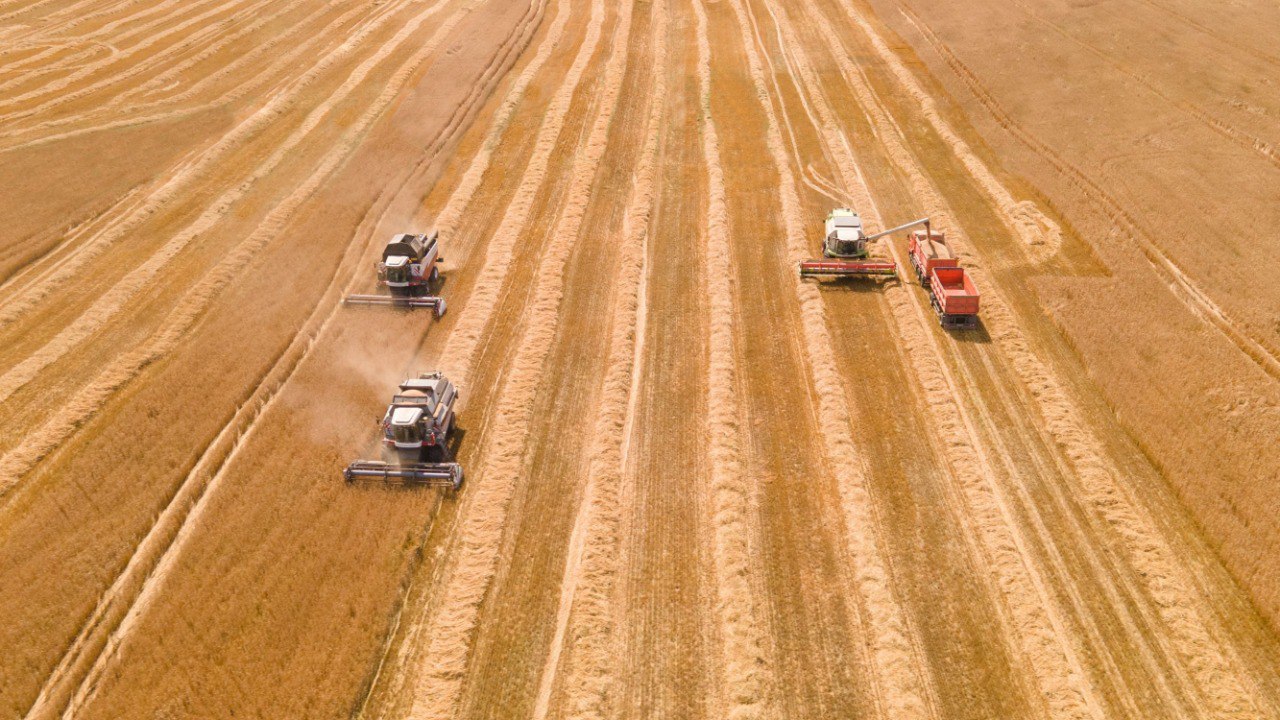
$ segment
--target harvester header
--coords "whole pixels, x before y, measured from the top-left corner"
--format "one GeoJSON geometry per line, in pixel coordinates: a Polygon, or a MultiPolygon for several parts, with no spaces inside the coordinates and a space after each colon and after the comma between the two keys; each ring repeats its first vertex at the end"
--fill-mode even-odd
{"type": "Polygon", "coordinates": [[[462,482],[462,467],[456,463],[441,463],[431,467],[415,466],[403,466],[380,461],[358,460],[351,463],[344,471],[344,478],[349,483],[361,479],[399,480],[427,485],[442,485],[454,490],[458,489],[462,482]]]}

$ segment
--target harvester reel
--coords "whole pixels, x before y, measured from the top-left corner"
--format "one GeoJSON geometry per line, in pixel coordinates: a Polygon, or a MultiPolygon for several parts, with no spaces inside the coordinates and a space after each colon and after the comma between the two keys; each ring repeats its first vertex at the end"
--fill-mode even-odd
{"type": "Polygon", "coordinates": [[[358,460],[351,463],[344,471],[344,479],[349,483],[364,479],[375,479],[386,480],[399,479],[409,483],[431,486],[445,487],[456,492],[463,482],[463,471],[461,465],[455,462],[397,464],[371,460],[358,460]]]}
{"type": "Polygon", "coordinates": [[[429,308],[433,310],[434,317],[438,319],[444,315],[447,306],[444,297],[428,296],[410,296],[360,294],[348,296],[343,303],[348,306],[386,306],[410,309],[421,308],[429,308]]]}

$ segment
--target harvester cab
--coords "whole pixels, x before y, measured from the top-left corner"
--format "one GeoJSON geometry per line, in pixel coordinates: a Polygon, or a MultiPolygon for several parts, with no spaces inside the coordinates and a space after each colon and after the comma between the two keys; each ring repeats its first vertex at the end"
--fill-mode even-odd
{"type": "Polygon", "coordinates": [[[347,481],[372,478],[397,479],[428,485],[444,485],[455,490],[460,487],[463,477],[462,467],[452,460],[447,443],[455,423],[454,407],[458,399],[457,388],[438,371],[407,379],[401,383],[380,423],[385,454],[390,461],[357,460],[343,472],[347,481]]]}
{"type": "Polygon", "coordinates": [[[428,234],[398,234],[392,237],[383,249],[382,258],[376,265],[379,283],[387,288],[389,295],[351,295],[344,300],[347,305],[375,305],[414,308],[424,307],[433,309],[437,318],[444,314],[446,306],[444,299],[430,294],[439,279],[439,270],[436,263],[440,262],[438,230],[428,234]]]}
{"type": "Polygon", "coordinates": [[[802,277],[845,277],[896,276],[896,263],[887,259],[870,258],[869,243],[886,235],[921,224],[928,226],[929,220],[925,218],[869,236],[865,234],[861,218],[856,212],[847,208],[836,208],[826,218],[823,245],[823,258],[807,260],[800,263],[800,273],[802,277]]]}
{"type": "Polygon", "coordinates": [[[383,262],[379,264],[379,275],[381,281],[394,291],[408,289],[412,284],[415,276],[420,277],[421,265],[413,263],[409,257],[402,255],[392,255],[384,258],[383,262]]]}
{"type": "Polygon", "coordinates": [[[858,259],[868,255],[861,217],[856,213],[846,208],[837,208],[828,215],[825,224],[825,237],[823,245],[823,255],[827,258],[858,259]]]}
{"type": "Polygon", "coordinates": [[[384,442],[397,450],[421,450],[425,448],[443,447],[453,419],[452,408],[457,395],[456,388],[438,372],[403,381],[399,386],[400,393],[395,395],[382,421],[384,429],[384,442]]]}
{"type": "Polygon", "coordinates": [[[439,260],[438,232],[434,232],[429,235],[400,234],[393,237],[384,248],[381,262],[377,265],[380,281],[394,293],[412,294],[416,290],[426,290],[438,280],[438,270],[435,263],[439,260]]]}

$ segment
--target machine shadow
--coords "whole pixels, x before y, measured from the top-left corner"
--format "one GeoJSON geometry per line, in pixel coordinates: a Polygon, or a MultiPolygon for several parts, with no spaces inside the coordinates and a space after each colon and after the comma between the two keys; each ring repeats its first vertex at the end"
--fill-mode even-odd
{"type": "Polygon", "coordinates": [[[847,277],[845,278],[826,278],[819,281],[818,285],[822,293],[874,294],[883,292],[885,287],[894,284],[901,284],[903,280],[895,277],[889,278],[847,277]]]}
{"type": "Polygon", "coordinates": [[[979,318],[975,327],[971,328],[959,328],[947,329],[947,333],[958,342],[973,344],[979,344],[986,345],[992,343],[992,339],[982,320],[979,318]]]}
{"type": "Polygon", "coordinates": [[[455,423],[447,441],[446,446],[445,460],[451,462],[457,462],[458,455],[463,442],[468,431],[464,428],[457,424],[455,419],[455,423]]]}

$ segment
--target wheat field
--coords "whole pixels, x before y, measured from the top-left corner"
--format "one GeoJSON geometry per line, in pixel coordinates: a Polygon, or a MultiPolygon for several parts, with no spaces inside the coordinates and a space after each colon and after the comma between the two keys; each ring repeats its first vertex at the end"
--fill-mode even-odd
{"type": "Polygon", "coordinates": [[[0,649],[0,718],[908,718],[929,719],[1280,718],[1280,286],[1270,229],[1280,223],[1279,9],[1253,0],[979,0],[296,0],[0,0],[0,649]],[[894,279],[802,280],[796,265],[819,252],[823,218],[834,206],[856,208],[870,233],[927,215],[983,293],[977,329],[944,330],[909,265],[905,233],[872,242],[872,255],[898,263],[894,279]],[[399,379],[440,369],[461,389],[456,448],[467,479],[459,491],[342,481],[347,462],[378,453],[380,417],[399,379]],[[342,306],[346,294],[379,292],[373,267],[392,233],[440,231],[447,314],[342,306]]]}

